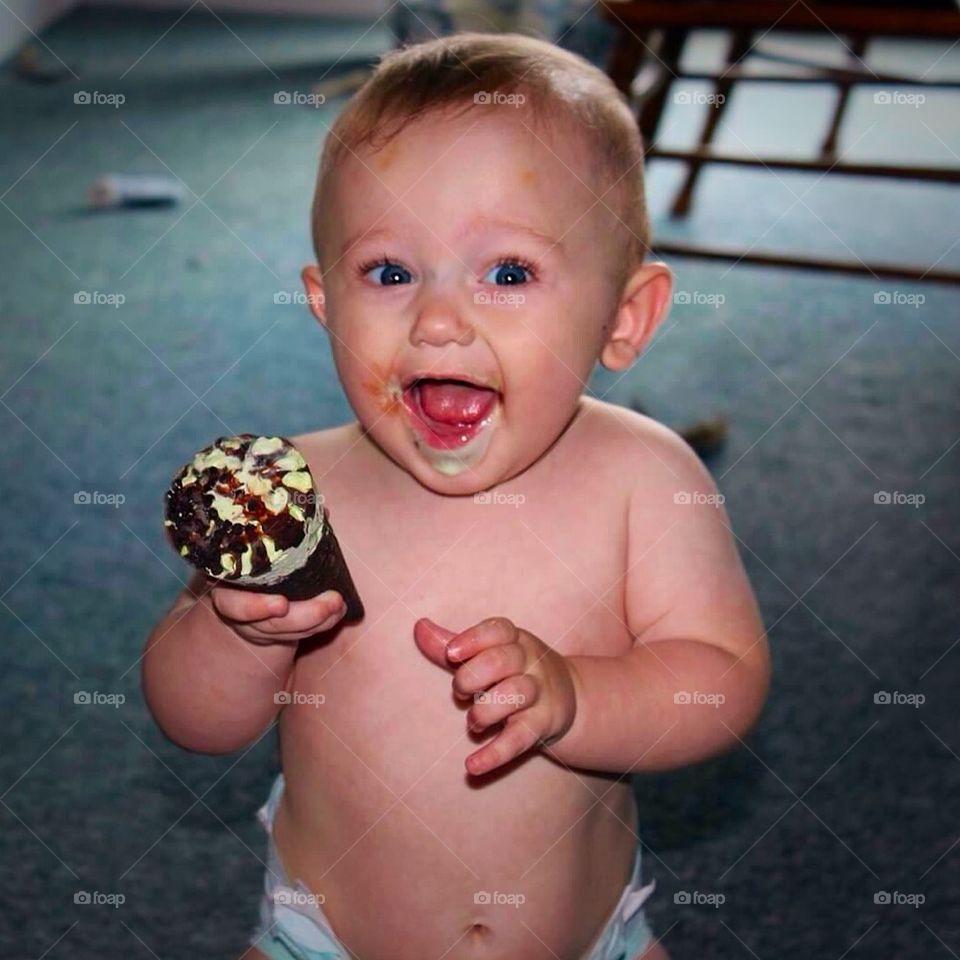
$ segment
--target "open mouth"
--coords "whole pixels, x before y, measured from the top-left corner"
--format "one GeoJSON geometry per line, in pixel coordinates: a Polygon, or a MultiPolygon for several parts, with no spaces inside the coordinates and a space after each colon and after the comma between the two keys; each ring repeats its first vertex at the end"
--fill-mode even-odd
{"type": "Polygon", "coordinates": [[[457,377],[416,377],[407,382],[402,393],[404,404],[421,439],[434,448],[449,450],[462,447],[475,438],[491,420],[500,396],[498,391],[485,385],[457,377]]]}

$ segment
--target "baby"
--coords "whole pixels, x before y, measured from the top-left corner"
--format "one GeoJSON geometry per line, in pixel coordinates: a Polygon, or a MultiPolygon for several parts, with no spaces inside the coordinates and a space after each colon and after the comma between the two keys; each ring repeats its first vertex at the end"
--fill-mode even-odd
{"type": "Polygon", "coordinates": [[[330,337],[333,359],[357,422],[292,438],[309,461],[367,611],[362,622],[342,623],[343,599],[332,591],[298,602],[194,580],[151,634],[144,658],[144,695],[165,735],[187,749],[214,754],[246,750],[278,720],[283,769],[259,815],[269,837],[265,894],[247,958],[417,960],[665,960],[642,909],[655,884],[642,882],[638,816],[629,774],[685,766],[734,747],[757,720],[769,685],[769,653],[762,623],[715,484],[685,441],[649,417],[582,395],[594,365],[627,372],[669,310],[672,278],[666,265],[648,260],[641,143],[629,107],[603,73],[570,53],[519,35],[461,34],[392,52],[340,114],[325,143],[312,213],[317,262],[302,271],[311,310],[330,337]]]}

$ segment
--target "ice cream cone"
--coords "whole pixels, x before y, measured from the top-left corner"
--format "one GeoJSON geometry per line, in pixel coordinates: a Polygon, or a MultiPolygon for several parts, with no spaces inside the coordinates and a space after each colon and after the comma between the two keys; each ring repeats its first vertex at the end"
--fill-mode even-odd
{"type": "Polygon", "coordinates": [[[197,568],[227,584],[252,591],[281,594],[292,600],[308,599],[330,589],[340,592],[347,606],[346,621],[362,619],[363,606],[304,458],[286,438],[245,435],[222,437],[199,453],[177,473],[166,495],[166,529],[176,550],[197,568]]]}
{"type": "Polygon", "coordinates": [[[364,614],[364,609],[341,551],[340,547],[329,519],[325,518],[325,529],[320,541],[302,566],[274,584],[245,584],[245,588],[260,592],[279,593],[291,600],[308,599],[325,591],[334,590],[340,593],[347,606],[346,620],[360,620],[364,614]]]}

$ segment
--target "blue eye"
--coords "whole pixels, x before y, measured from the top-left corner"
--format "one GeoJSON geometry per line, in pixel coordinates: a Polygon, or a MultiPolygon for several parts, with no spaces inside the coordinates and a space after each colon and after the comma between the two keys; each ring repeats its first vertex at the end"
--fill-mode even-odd
{"type": "Polygon", "coordinates": [[[362,268],[363,275],[370,278],[373,282],[382,285],[395,285],[412,283],[412,274],[399,264],[386,260],[381,260],[376,263],[362,268]]]}
{"type": "Polygon", "coordinates": [[[490,270],[484,278],[484,282],[490,282],[500,285],[511,285],[524,284],[531,278],[532,268],[526,264],[512,259],[502,261],[490,270]]]}

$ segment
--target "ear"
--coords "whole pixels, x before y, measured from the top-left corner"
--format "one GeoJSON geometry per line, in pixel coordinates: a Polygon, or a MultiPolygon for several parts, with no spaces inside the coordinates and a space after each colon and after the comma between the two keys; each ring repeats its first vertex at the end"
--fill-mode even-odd
{"type": "Polygon", "coordinates": [[[599,359],[603,366],[612,371],[621,371],[629,368],[645,348],[668,313],[674,276],[666,265],[658,260],[639,265],[627,279],[614,321],[613,329],[602,348],[599,359]]]}
{"type": "Polygon", "coordinates": [[[321,324],[326,328],[326,309],[323,278],[318,265],[306,265],[301,272],[301,277],[305,288],[307,303],[312,313],[321,324]]]}

